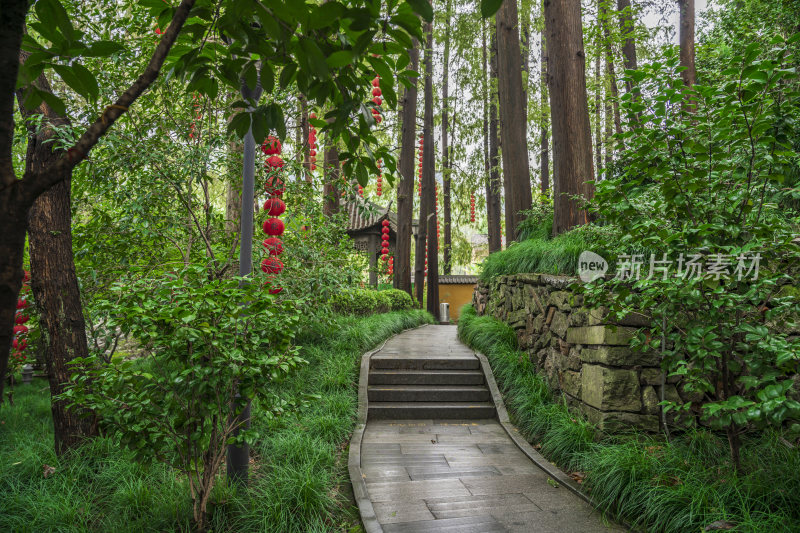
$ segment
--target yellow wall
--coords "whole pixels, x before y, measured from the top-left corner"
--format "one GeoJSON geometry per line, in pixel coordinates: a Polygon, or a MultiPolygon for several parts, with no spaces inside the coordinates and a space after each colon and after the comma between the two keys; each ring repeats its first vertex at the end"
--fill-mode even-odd
{"type": "Polygon", "coordinates": [[[440,302],[446,302],[450,304],[450,314],[451,322],[457,322],[459,315],[460,308],[464,305],[471,302],[475,286],[474,284],[439,284],[439,298],[440,302]]]}

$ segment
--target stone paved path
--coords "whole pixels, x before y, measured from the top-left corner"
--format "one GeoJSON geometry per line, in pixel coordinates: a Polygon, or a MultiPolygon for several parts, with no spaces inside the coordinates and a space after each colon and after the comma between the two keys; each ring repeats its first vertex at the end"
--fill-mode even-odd
{"type": "MultiPolygon", "coordinates": [[[[592,507],[563,486],[554,487],[554,481],[518,448],[496,419],[409,419],[395,420],[371,418],[367,423],[361,444],[361,470],[377,519],[385,532],[448,532],[461,533],[510,531],[519,532],[588,533],[624,530],[618,526],[606,524],[592,507]]],[[[456,339],[454,326],[432,326],[404,333],[385,345],[383,356],[402,355],[396,346],[424,346],[423,352],[443,354],[457,353],[463,358],[466,348],[456,339]]]]}

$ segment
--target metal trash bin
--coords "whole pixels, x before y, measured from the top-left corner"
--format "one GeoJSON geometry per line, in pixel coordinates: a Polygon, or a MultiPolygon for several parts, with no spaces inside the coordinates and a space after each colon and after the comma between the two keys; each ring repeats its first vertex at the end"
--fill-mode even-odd
{"type": "Polygon", "coordinates": [[[443,301],[440,305],[440,324],[449,324],[450,322],[449,303],[443,301]]]}

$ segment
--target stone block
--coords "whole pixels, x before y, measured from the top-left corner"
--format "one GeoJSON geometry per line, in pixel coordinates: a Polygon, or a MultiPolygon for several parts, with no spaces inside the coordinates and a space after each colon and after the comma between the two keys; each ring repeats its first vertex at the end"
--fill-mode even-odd
{"type": "Polygon", "coordinates": [[[627,327],[599,326],[585,326],[581,327],[570,327],[567,331],[567,342],[571,344],[598,345],[606,345],[627,346],[635,334],[637,328],[627,327]]]}
{"type": "Polygon", "coordinates": [[[572,295],[570,292],[564,291],[555,291],[550,294],[549,301],[550,305],[554,305],[561,311],[570,311],[571,307],[570,302],[572,295]]]}
{"type": "Polygon", "coordinates": [[[540,334],[536,340],[533,345],[534,349],[538,351],[540,349],[549,347],[552,339],[553,339],[553,335],[549,331],[545,331],[540,334]]]}
{"type": "Polygon", "coordinates": [[[577,399],[581,399],[581,389],[582,385],[581,372],[577,371],[565,370],[560,374],[560,387],[562,391],[577,399]]]}
{"type": "Polygon", "coordinates": [[[568,325],[574,327],[584,326],[587,325],[587,312],[582,310],[573,310],[569,316],[568,325]]]}
{"type": "Polygon", "coordinates": [[[524,297],[522,288],[514,287],[511,290],[511,296],[512,308],[514,311],[524,309],[525,305],[524,297]]]}
{"type": "Polygon", "coordinates": [[[531,330],[535,334],[539,334],[543,331],[544,327],[545,318],[543,314],[537,314],[533,320],[531,330]]]}
{"type": "Polygon", "coordinates": [[[553,315],[553,317],[550,325],[550,329],[554,334],[563,339],[566,335],[568,327],[568,322],[567,315],[557,310],[553,315]]]}
{"type": "Polygon", "coordinates": [[[580,351],[576,347],[572,347],[568,353],[568,368],[575,371],[579,371],[582,367],[582,362],[580,356],[580,351]]]}
{"type": "Polygon", "coordinates": [[[506,321],[512,328],[517,329],[524,329],[526,325],[528,313],[523,309],[518,309],[520,310],[510,312],[508,313],[506,321]]]}
{"type": "Polygon", "coordinates": [[[514,276],[514,280],[525,284],[530,284],[537,285],[541,283],[541,274],[526,273],[524,274],[518,274],[514,276]]]}
{"type": "MultiPolygon", "coordinates": [[[[584,347],[581,351],[581,360],[587,363],[597,363],[614,366],[625,366],[648,365],[658,364],[658,356],[656,352],[644,352],[636,351],[624,346],[599,346],[595,348],[584,347]]],[[[648,372],[648,379],[651,377],[648,372]]],[[[569,331],[568,333],[568,343],[569,341],[569,331]]],[[[660,376],[658,382],[660,385],[660,376]]]]}
{"type": "Polygon", "coordinates": [[[565,276],[561,276],[545,274],[541,274],[540,279],[542,283],[557,289],[565,289],[569,288],[569,286],[578,281],[577,278],[565,276]]]}
{"type": "Polygon", "coordinates": [[[602,431],[611,433],[629,430],[633,428],[655,433],[659,431],[659,423],[657,415],[650,415],[638,413],[622,412],[615,411],[607,412],[600,411],[582,402],[581,410],[590,422],[597,426],[602,431]]]}
{"type": "Polygon", "coordinates": [[[659,405],[660,401],[656,392],[652,385],[647,385],[642,388],[642,401],[645,413],[648,414],[659,414],[660,410],[659,405]]]}
{"type": "MultiPolygon", "coordinates": [[[[640,376],[640,381],[642,384],[657,385],[661,385],[662,370],[659,368],[642,368],[640,376]]],[[[680,381],[680,376],[668,376],[665,382],[675,384],[680,381]]],[[[653,363],[642,363],[640,364],[651,364],[653,363]]]]}
{"type": "Polygon", "coordinates": [[[633,370],[617,369],[596,365],[585,364],[582,368],[582,400],[591,406],[603,411],[624,411],[639,412],[642,407],[641,392],[637,373],[633,370]]]}

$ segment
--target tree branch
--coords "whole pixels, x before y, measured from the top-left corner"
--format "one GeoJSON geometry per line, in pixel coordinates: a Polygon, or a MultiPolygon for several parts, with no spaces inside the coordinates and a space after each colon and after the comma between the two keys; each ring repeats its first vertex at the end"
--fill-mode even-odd
{"type": "MultiPolygon", "coordinates": [[[[38,196],[63,179],[67,171],[74,167],[87,156],[89,152],[109,129],[148,88],[158,77],[161,68],[171,48],[175,42],[196,0],[182,0],[168,28],[164,33],[145,70],[129,88],[111,105],[107,106],[101,114],[79,139],[76,144],[52,165],[39,174],[26,173],[21,183],[23,199],[31,204],[38,196]]],[[[10,0],[0,0],[4,4],[10,0]]],[[[23,0],[22,4],[28,4],[23,0]]]]}
{"type": "Polygon", "coordinates": [[[25,0],[0,0],[0,70],[3,74],[0,78],[0,191],[14,184],[16,178],[11,157],[14,131],[14,103],[16,83],[19,69],[19,55],[22,37],[24,33],[24,23],[29,7],[29,2],[25,0]]]}

